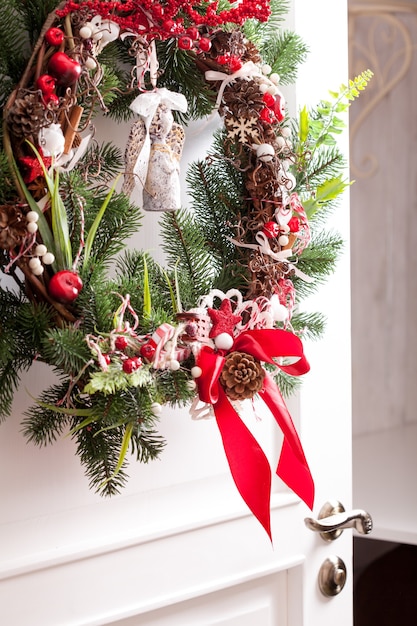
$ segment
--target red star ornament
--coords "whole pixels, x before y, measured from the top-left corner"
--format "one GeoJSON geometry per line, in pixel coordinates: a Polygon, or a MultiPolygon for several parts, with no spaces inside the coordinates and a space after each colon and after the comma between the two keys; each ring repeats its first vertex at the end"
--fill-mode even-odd
{"type": "MultiPolygon", "coordinates": [[[[23,178],[25,183],[28,184],[32,182],[37,178],[44,175],[42,167],[40,162],[37,157],[32,157],[28,156],[26,157],[21,157],[19,160],[25,170],[25,174],[23,178]]],[[[50,167],[52,162],[52,158],[43,156],[42,152],[40,151],[43,163],[46,169],[50,167]]]]}
{"type": "Polygon", "coordinates": [[[208,336],[212,339],[222,333],[226,333],[233,336],[233,330],[236,324],[240,322],[242,318],[240,315],[234,315],[233,312],[231,302],[229,299],[224,299],[221,304],[219,309],[208,308],[208,314],[212,321],[213,325],[208,336]]]}

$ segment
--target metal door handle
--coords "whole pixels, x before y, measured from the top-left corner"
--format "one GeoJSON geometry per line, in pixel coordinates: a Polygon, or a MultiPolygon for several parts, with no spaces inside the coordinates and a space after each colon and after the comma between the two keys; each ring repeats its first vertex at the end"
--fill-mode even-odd
{"type": "Polygon", "coordinates": [[[372,530],[373,525],[372,518],[369,513],[361,509],[356,509],[349,512],[346,512],[342,504],[336,500],[325,504],[320,511],[317,520],[312,518],[305,518],[305,524],[309,529],[320,533],[320,536],[326,541],[332,541],[341,535],[344,529],[351,528],[355,528],[360,534],[369,534],[372,530]]]}

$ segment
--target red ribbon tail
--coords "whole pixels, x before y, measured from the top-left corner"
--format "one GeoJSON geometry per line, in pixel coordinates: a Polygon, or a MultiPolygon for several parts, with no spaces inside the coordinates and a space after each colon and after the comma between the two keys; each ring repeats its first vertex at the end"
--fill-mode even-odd
{"type": "Polygon", "coordinates": [[[284,440],[276,473],[312,510],[314,502],[314,482],[298,435],[288,410],[276,385],[267,375],[264,380],[264,388],[259,394],[267,405],[274,416],[284,435],[284,440]]]}
{"type": "Polygon", "coordinates": [[[219,399],[214,408],[215,415],[232,476],[239,492],[248,507],[261,524],[272,542],[270,516],[271,472],[267,458],[255,438],[234,409],[223,390],[219,388],[219,399]]]}

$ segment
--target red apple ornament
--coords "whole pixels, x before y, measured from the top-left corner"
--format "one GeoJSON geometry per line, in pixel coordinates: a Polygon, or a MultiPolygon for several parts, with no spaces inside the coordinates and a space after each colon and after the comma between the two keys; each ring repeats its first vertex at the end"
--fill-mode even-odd
{"type": "Polygon", "coordinates": [[[76,61],[63,52],[55,52],[49,60],[48,69],[49,73],[56,78],[59,84],[65,86],[69,86],[75,83],[81,74],[81,65],[76,61]]]}
{"type": "Polygon", "coordinates": [[[271,239],[279,236],[280,230],[278,223],[274,221],[269,221],[265,223],[264,222],[263,228],[262,230],[266,237],[271,239]]]}
{"type": "Polygon", "coordinates": [[[48,288],[49,294],[55,299],[63,303],[71,303],[77,298],[82,288],[83,284],[81,279],[77,273],[70,270],[61,270],[52,276],[48,288]]]}
{"type": "Polygon", "coordinates": [[[64,32],[60,29],[56,27],[52,27],[47,30],[44,37],[46,41],[49,45],[57,47],[61,45],[63,43],[64,39],[64,32]]]}

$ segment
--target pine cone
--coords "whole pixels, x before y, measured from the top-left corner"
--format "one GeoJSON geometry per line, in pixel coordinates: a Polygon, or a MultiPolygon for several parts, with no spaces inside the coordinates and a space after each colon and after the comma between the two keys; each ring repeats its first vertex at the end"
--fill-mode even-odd
{"type": "Polygon", "coordinates": [[[231,352],[226,358],[224,366],[219,379],[221,384],[225,390],[227,396],[232,400],[241,400],[251,398],[262,389],[265,373],[259,361],[255,359],[252,355],[240,352],[231,352]]]}
{"type": "Polygon", "coordinates": [[[12,135],[25,138],[37,136],[40,129],[48,124],[45,114],[45,109],[39,98],[38,93],[27,92],[18,96],[15,100],[8,113],[7,120],[12,135]]]}
{"type": "Polygon", "coordinates": [[[248,118],[254,116],[258,117],[260,111],[264,108],[263,95],[259,88],[259,83],[255,80],[251,80],[239,79],[228,85],[224,91],[222,100],[223,100],[220,112],[222,115],[224,106],[237,118],[248,118]]]}
{"type": "Polygon", "coordinates": [[[11,250],[21,243],[23,239],[27,234],[26,223],[26,219],[20,207],[15,205],[0,205],[0,248],[7,250],[11,250]]]}

